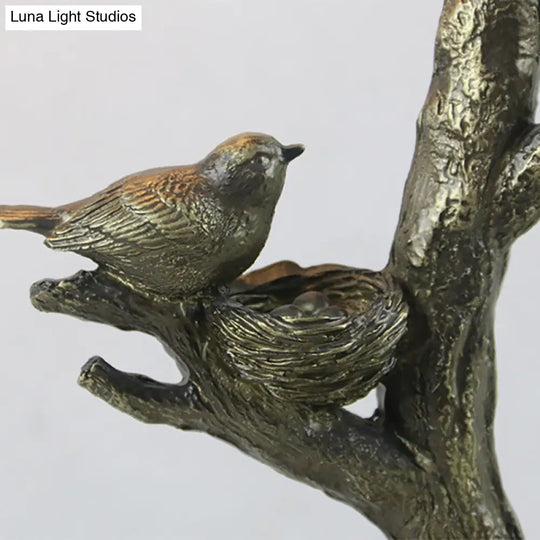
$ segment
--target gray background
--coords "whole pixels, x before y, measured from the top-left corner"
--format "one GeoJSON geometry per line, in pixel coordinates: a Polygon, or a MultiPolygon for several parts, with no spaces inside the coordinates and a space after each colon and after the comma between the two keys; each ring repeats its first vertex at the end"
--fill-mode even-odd
{"type": "MultiPolygon", "coordinates": [[[[59,204],[89,195],[127,173],[154,166],[194,162],[227,136],[246,130],[270,132],[285,143],[304,142],[307,152],[292,165],[267,246],[256,266],[291,257],[304,265],[333,261],[379,270],[386,262],[414,143],[416,117],[425,96],[431,72],[433,39],[442,1],[230,0],[143,1],[142,33],[0,33],[0,202],[59,204]]],[[[62,277],[93,264],[76,256],[48,251],[37,236],[4,230],[0,234],[0,339],[2,344],[0,418],[0,536],[1,540],[244,539],[379,539],[383,536],[361,516],[310,488],[290,480],[206,435],[180,432],[168,427],[146,426],[114,410],[75,385],[79,368],[88,357],[98,353],[117,367],[166,380],[177,379],[173,363],[152,338],[32,310],[28,298],[29,284],[42,277],[62,277]]],[[[516,243],[498,311],[499,402],[497,420],[497,445],[505,486],[529,538],[540,537],[538,482],[539,416],[537,404],[538,281],[540,227],[516,243]]],[[[374,402],[371,396],[353,408],[369,412],[374,402]]]]}

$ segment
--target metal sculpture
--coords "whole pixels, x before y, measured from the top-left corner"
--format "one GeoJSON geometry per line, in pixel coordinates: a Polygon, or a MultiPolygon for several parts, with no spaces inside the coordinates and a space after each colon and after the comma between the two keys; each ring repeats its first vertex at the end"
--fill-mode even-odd
{"type": "Polygon", "coordinates": [[[82,386],[115,407],[143,421],[168,424],[181,429],[205,431],[232,444],[253,457],[356,508],[392,538],[522,538],[521,530],[501,487],[493,443],[495,388],[493,313],[512,243],[540,219],[540,128],[533,123],[540,44],[537,0],[445,0],[437,37],[433,80],[418,122],[417,144],[389,263],[380,274],[332,265],[303,269],[287,261],[246,275],[205,297],[174,299],[148,293],[143,283],[127,283],[110,271],[82,272],[70,279],[41,281],[31,288],[33,305],[44,311],[63,313],[153,335],[164,343],[187,375],[182,384],[163,384],[140,375],[119,372],[97,356],[84,365],[79,381],[82,386]],[[339,406],[365,393],[379,381],[385,388],[373,418],[360,418],[339,406]]]}

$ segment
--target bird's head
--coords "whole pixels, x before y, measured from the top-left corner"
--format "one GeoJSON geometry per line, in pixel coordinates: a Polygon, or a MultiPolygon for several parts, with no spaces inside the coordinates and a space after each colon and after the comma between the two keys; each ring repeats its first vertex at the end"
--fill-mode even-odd
{"type": "Polygon", "coordinates": [[[300,145],[283,146],[274,138],[268,135],[257,133],[243,133],[227,140],[215,148],[201,163],[203,173],[216,187],[223,196],[233,202],[257,205],[262,204],[275,205],[281,193],[283,187],[287,165],[304,151],[304,147],[300,145]]]}

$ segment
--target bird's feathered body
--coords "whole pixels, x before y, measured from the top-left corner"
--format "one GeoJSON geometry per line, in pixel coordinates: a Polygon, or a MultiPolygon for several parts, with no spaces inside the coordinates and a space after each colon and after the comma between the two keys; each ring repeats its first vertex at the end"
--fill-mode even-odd
{"type": "Polygon", "coordinates": [[[0,227],[32,230],[46,236],[45,244],[53,249],[76,252],[93,260],[114,276],[132,286],[151,292],[172,297],[189,295],[211,286],[219,286],[232,280],[252,264],[265,243],[284,180],[285,166],[275,171],[278,178],[265,178],[255,166],[249,167],[242,161],[234,167],[233,153],[243,152],[241,143],[253,146],[253,138],[267,136],[247,134],[224,143],[204,160],[196,165],[153,169],[128,176],[86,199],[54,208],[0,206],[0,227]]]}
{"type": "Polygon", "coordinates": [[[219,192],[200,178],[192,168],[179,167],[138,173],[118,182],[87,200],[58,209],[59,221],[45,240],[46,245],[54,249],[72,251],[88,257],[120,277],[147,289],[169,295],[188,294],[211,285],[220,285],[235,278],[236,269],[240,266],[246,268],[251,265],[264,245],[270,226],[273,212],[250,212],[248,208],[229,207],[220,199],[219,192]],[[243,238],[247,232],[250,238],[248,246],[243,238]]]}

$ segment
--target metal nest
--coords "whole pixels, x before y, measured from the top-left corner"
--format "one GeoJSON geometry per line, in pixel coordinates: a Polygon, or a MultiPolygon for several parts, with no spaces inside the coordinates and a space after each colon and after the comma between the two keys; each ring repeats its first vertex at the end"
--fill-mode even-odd
{"type": "Polygon", "coordinates": [[[401,290],[389,276],[379,273],[342,267],[324,267],[318,272],[310,269],[252,287],[242,286],[229,297],[212,306],[212,322],[221,345],[224,361],[228,368],[240,377],[263,388],[279,399],[318,406],[347,404],[365,396],[394,365],[394,349],[406,330],[407,309],[401,290]]]}

